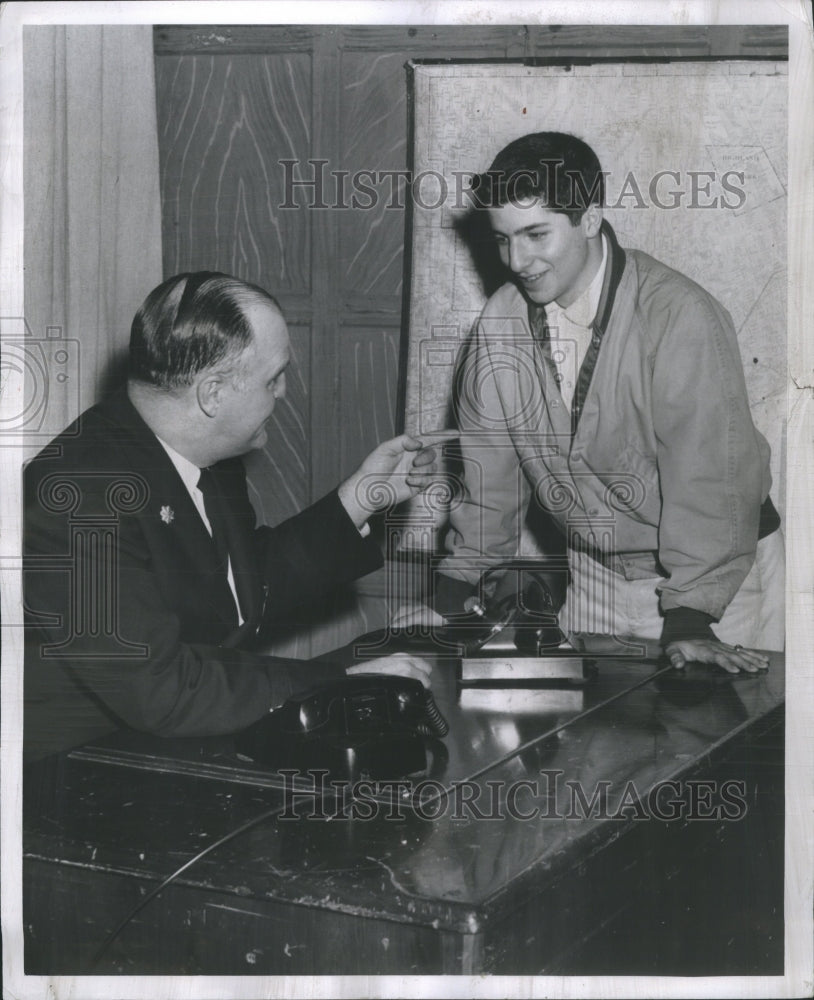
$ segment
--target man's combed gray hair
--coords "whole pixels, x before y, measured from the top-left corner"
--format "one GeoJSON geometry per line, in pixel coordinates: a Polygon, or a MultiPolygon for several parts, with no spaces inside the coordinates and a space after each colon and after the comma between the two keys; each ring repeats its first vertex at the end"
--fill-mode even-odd
{"type": "Polygon", "coordinates": [[[203,271],[177,275],[166,280],[149,294],[134,317],[131,329],[128,377],[158,388],[171,389],[190,385],[197,373],[222,365],[227,368],[251,342],[252,332],[245,315],[245,307],[253,301],[264,301],[280,309],[276,300],[260,287],[222,273],[203,271]]]}

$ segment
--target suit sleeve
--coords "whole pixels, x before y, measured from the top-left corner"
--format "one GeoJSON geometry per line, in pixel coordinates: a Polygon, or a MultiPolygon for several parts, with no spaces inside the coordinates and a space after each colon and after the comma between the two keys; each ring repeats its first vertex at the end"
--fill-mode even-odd
{"type": "MultiPolygon", "coordinates": [[[[182,635],[180,619],[168,604],[165,582],[156,574],[138,516],[120,516],[114,531],[109,530],[108,495],[110,474],[82,476],[82,508],[69,510],[69,488],[45,502],[41,488],[44,476],[61,466],[35,462],[26,470],[26,498],[24,582],[30,628],[26,666],[26,696],[64,706],[62,716],[74,711],[65,696],[69,690],[83,710],[94,705],[99,717],[161,736],[208,736],[234,732],[255,721],[294,692],[343,673],[339,668],[257,655],[242,650],[195,642],[182,635]],[[100,530],[76,534],[79,516],[100,530]]],[[[299,570],[304,585],[317,573],[320,539],[310,547],[304,539],[312,523],[322,521],[318,511],[284,532],[287,556],[276,560],[284,584],[291,560],[308,559],[308,570],[299,570]]],[[[266,531],[270,559],[277,533],[266,531]]],[[[196,587],[195,573],[190,570],[188,587],[196,587]]]]}
{"type": "Polygon", "coordinates": [[[370,536],[363,538],[345,510],[334,490],[304,511],[273,528],[264,526],[257,529],[263,552],[263,576],[268,588],[268,618],[272,621],[278,620],[291,610],[320,596],[333,587],[352,581],[379,568],[383,562],[380,550],[370,536]]]}

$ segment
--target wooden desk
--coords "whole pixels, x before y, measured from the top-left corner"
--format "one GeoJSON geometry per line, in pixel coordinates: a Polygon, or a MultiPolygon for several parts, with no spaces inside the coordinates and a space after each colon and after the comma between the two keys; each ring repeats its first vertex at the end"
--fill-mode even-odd
{"type": "MultiPolygon", "coordinates": [[[[421,819],[406,809],[395,818],[382,807],[373,819],[271,819],[213,852],[147,905],[122,933],[95,972],[141,974],[412,974],[453,973],[780,974],[783,940],[783,658],[775,654],[768,674],[733,678],[698,666],[682,676],[644,658],[602,660],[597,678],[570,701],[562,693],[518,713],[462,706],[452,663],[436,666],[435,697],[451,725],[440,782],[456,790],[437,819],[421,819]],[[589,800],[602,787],[607,796],[605,809],[589,800]]],[[[229,740],[159,741],[130,734],[38,763],[25,775],[24,913],[27,973],[81,974],[98,945],[144,895],[204,846],[268,808],[285,804],[280,778],[236,760],[229,740]]]]}

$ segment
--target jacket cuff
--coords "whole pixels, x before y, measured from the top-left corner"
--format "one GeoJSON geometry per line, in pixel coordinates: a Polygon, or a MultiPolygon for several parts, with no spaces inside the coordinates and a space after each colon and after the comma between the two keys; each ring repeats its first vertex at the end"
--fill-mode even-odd
{"type": "Polygon", "coordinates": [[[433,581],[432,606],[435,611],[443,617],[458,616],[465,614],[464,601],[476,592],[477,586],[460,579],[449,576],[443,573],[436,573],[433,581]]]}
{"type": "Polygon", "coordinates": [[[770,497],[771,496],[767,496],[760,508],[760,514],[758,536],[759,540],[764,538],[776,531],[780,526],[780,517],[770,497]]]}
{"type": "Polygon", "coordinates": [[[360,559],[359,571],[354,576],[371,572],[379,568],[383,562],[381,550],[371,535],[371,528],[369,522],[365,522],[361,527],[357,527],[339,498],[338,490],[334,489],[312,506],[320,518],[325,517],[327,528],[331,531],[331,525],[336,534],[336,541],[347,544],[347,550],[344,544],[340,544],[334,555],[339,565],[351,552],[360,559]]]}
{"type": "Polygon", "coordinates": [[[716,637],[710,626],[715,620],[714,616],[693,608],[679,607],[665,611],[660,645],[665,646],[672,642],[687,639],[715,639],[716,637]]]}
{"type": "Polygon", "coordinates": [[[271,549],[274,561],[267,565],[267,576],[284,571],[288,579],[288,591],[312,592],[316,586],[321,592],[333,585],[344,583],[374,571],[382,565],[383,560],[380,548],[371,536],[364,537],[349,515],[335,489],[290,520],[292,530],[286,530],[289,521],[274,529],[278,534],[277,545],[271,549]]]}

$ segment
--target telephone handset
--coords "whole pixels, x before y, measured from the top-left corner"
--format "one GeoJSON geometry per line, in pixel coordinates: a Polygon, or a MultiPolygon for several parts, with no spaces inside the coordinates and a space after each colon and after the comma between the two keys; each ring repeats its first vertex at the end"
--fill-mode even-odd
{"type": "Polygon", "coordinates": [[[292,697],[284,705],[236,736],[237,752],[274,769],[293,768],[303,770],[326,769],[334,776],[350,780],[361,778],[388,779],[426,770],[425,737],[440,738],[447,734],[448,726],[428,690],[417,680],[395,675],[357,674],[330,685],[314,688],[292,697]]]}

